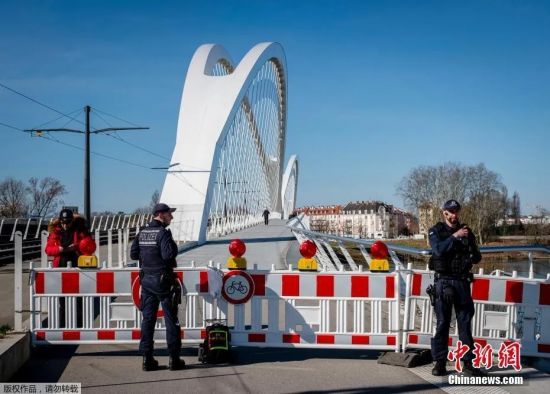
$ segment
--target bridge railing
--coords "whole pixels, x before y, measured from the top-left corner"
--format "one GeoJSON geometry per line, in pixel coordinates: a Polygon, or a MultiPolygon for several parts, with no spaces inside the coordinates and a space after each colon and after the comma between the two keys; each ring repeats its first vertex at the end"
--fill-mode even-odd
{"type": "MultiPolygon", "coordinates": [[[[309,239],[316,244],[318,252],[316,257],[322,268],[330,271],[348,269],[354,271],[365,264],[370,265],[371,259],[368,250],[377,239],[358,239],[338,236],[309,230],[307,216],[301,215],[290,220],[287,224],[299,243],[309,239]]],[[[483,246],[479,248],[482,254],[520,252],[526,253],[529,260],[529,278],[534,278],[533,259],[533,253],[550,254],[550,248],[543,245],[516,245],[512,246],[483,246]]],[[[431,249],[423,249],[387,243],[393,268],[400,267],[402,271],[405,267],[397,255],[406,255],[418,257],[429,257],[432,253],[431,249]]],[[[513,273],[501,272],[501,274],[511,276],[513,273]]]]}
{"type": "MultiPolygon", "coordinates": [[[[41,245],[43,236],[43,232],[47,231],[48,226],[55,218],[20,218],[8,219],[4,218],[0,220],[0,263],[9,263],[13,261],[15,251],[14,240],[16,232],[21,232],[23,245],[23,258],[30,259],[40,256],[41,245]]],[[[152,215],[146,214],[136,215],[113,215],[93,216],[90,230],[95,237],[98,245],[102,245],[114,243],[118,243],[118,235],[121,229],[122,234],[128,234],[129,239],[133,239],[139,228],[147,223],[152,219],[152,215]]],[[[190,235],[190,231],[181,231],[182,233],[190,235]]],[[[185,230],[185,226],[180,226],[179,229],[183,228],[185,230]]]]}

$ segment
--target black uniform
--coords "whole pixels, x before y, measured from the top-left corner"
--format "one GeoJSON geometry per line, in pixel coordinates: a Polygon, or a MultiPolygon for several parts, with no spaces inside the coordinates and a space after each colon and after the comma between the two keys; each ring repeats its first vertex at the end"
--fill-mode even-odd
{"type": "Polygon", "coordinates": [[[269,217],[270,213],[267,209],[263,211],[262,215],[264,218],[264,224],[267,225],[268,225],[269,221],[269,217]]]}
{"type": "Polygon", "coordinates": [[[177,314],[178,306],[175,295],[180,295],[180,289],[177,283],[173,269],[176,265],[176,258],[178,251],[177,246],[173,239],[170,231],[166,229],[160,221],[152,220],[146,227],[142,228],[132,244],[131,251],[131,259],[139,259],[141,269],[140,273],[141,283],[141,309],[143,316],[141,327],[140,351],[146,356],[153,354],[153,343],[154,329],[157,318],[157,313],[160,303],[164,312],[164,317],[166,328],[166,337],[168,349],[171,356],[179,358],[181,346],[181,332],[177,314]]]}
{"type": "Polygon", "coordinates": [[[459,224],[456,228],[451,228],[445,223],[440,222],[429,230],[429,238],[432,249],[432,256],[430,262],[430,268],[436,271],[435,280],[436,297],[435,304],[435,311],[437,319],[436,333],[431,342],[431,349],[433,360],[447,360],[449,331],[452,308],[454,304],[460,340],[470,347],[470,351],[463,357],[464,361],[471,361],[473,357],[472,350],[474,346],[471,328],[471,321],[474,314],[474,307],[470,287],[473,276],[470,272],[472,265],[478,263],[481,259],[481,255],[477,246],[475,237],[470,230],[467,237],[461,238],[456,238],[451,235],[463,226],[459,224]]]}

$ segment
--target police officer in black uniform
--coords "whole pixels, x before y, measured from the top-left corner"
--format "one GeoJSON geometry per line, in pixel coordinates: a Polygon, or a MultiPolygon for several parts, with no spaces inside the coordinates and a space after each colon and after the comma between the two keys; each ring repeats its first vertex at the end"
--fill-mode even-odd
{"type": "Polygon", "coordinates": [[[442,208],[445,221],[438,223],[429,230],[429,239],[432,250],[432,256],[430,262],[430,268],[435,271],[435,279],[434,283],[436,295],[434,307],[437,319],[436,333],[431,341],[431,351],[435,364],[431,374],[441,376],[447,373],[446,366],[448,347],[449,330],[453,305],[454,306],[460,339],[462,343],[468,345],[470,349],[463,358],[464,364],[463,372],[472,375],[483,375],[485,372],[472,366],[474,344],[471,327],[471,321],[475,311],[470,286],[474,276],[470,272],[472,265],[480,262],[481,255],[477,246],[475,236],[467,226],[460,223],[458,217],[461,206],[456,200],[447,200],[442,208]]]}
{"type": "Polygon", "coordinates": [[[158,203],[154,209],[154,218],[147,226],[142,228],[132,244],[131,249],[131,259],[140,261],[141,299],[141,309],[143,316],[141,331],[140,351],[143,355],[143,370],[148,371],[158,369],[158,362],[153,357],[154,342],[153,338],[159,304],[163,307],[166,329],[166,337],[169,354],[169,370],[177,370],[183,368],[186,363],[179,357],[181,346],[181,332],[177,314],[178,310],[178,299],[181,294],[181,290],[173,270],[176,266],[177,246],[172,237],[170,230],[165,229],[172,222],[174,209],[163,203],[158,203]]]}

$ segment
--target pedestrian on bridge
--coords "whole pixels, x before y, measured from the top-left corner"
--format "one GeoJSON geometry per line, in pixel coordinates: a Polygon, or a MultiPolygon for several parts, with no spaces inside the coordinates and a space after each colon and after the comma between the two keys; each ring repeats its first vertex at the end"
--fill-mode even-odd
{"type": "MultiPolygon", "coordinates": [[[[56,268],[67,268],[70,262],[75,268],[78,262],[78,257],[82,254],[79,248],[80,242],[86,238],[92,239],[84,218],[74,214],[72,210],[64,208],[60,211],[59,218],[55,220],[48,226],[49,234],[45,250],[47,255],[53,257],[52,265],[56,268]]],[[[60,305],[59,322],[59,327],[65,327],[65,297],[60,297],[59,301],[60,305]]],[[[77,296],[77,327],[82,327],[82,298],[77,296]]]]}
{"type": "Polygon", "coordinates": [[[264,224],[267,225],[268,225],[269,221],[269,217],[270,213],[268,209],[267,208],[263,211],[262,215],[264,219],[264,224]]]}
{"type": "Polygon", "coordinates": [[[475,237],[470,229],[459,221],[460,204],[452,199],[445,202],[442,208],[444,219],[429,229],[429,239],[432,250],[432,256],[430,260],[430,269],[435,270],[434,284],[435,288],[435,310],[437,321],[435,334],[431,341],[431,351],[435,364],[431,374],[441,376],[447,374],[446,365],[448,350],[449,331],[452,310],[454,306],[460,341],[469,347],[469,351],[463,356],[465,374],[476,376],[486,375],[485,371],[472,366],[474,343],[472,335],[471,321],[475,312],[470,286],[473,280],[473,275],[470,271],[473,264],[480,263],[481,255],[477,246],[475,237]]]}
{"type": "Polygon", "coordinates": [[[178,316],[178,306],[181,302],[181,288],[174,272],[178,250],[170,230],[165,228],[172,222],[174,209],[163,203],[155,204],[153,212],[154,216],[153,220],[140,230],[131,247],[131,258],[140,262],[141,299],[140,307],[143,315],[141,326],[141,338],[139,348],[143,356],[142,370],[147,371],[158,369],[158,361],[153,358],[154,343],[153,339],[159,303],[163,308],[166,331],[166,338],[169,354],[169,370],[175,370],[182,369],[186,363],[180,358],[181,342],[181,331],[178,316]]]}

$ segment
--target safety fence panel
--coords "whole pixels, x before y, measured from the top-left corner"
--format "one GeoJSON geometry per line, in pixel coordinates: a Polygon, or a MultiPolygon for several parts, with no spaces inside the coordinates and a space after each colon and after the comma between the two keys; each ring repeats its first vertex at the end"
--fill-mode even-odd
{"type": "MultiPolygon", "coordinates": [[[[400,300],[399,273],[328,272],[324,273],[291,271],[265,271],[253,270],[237,275],[232,271],[223,271],[222,297],[217,295],[210,280],[221,272],[212,268],[177,268],[176,273],[182,285],[182,304],[179,309],[183,343],[199,343],[205,338],[205,319],[225,318],[231,328],[231,344],[242,346],[353,348],[365,348],[397,351],[401,348],[399,330],[402,323],[399,305],[400,300]],[[250,292],[247,298],[236,299],[232,292],[250,292]],[[249,277],[248,284],[242,275],[249,277]]],[[[136,343],[140,340],[139,282],[138,269],[125,268],[83,269],[73,268],[45,269],[31,267],[31,331],[34,344],[136,343]]],[[[154,340],[165,342],[164,321],[160,310],[154,340]]]]}
{"type": "MultiPolygon", "coordinates": [[[[483,346],[490,344],[493,349],[498,350],[501,344],[510,341],[520,342],[522,355],[529,356],[550,357],[550,281],[541,279],[497,276],[480,274],[475,276],[471,286],[475,312],[472,322],[472,333],[475,341],[483,346]]],[[[414,348],[430,348],[431,339],[435,331],[436,317],[425,289],[434,281],[434,273],[430,271],[412,270],[406,274],[405,312],[403,324],[403,349],[414,348]]],[[[455,346],[458,339],[458,328],[453,317],[448,346],[455,346]]]]}

